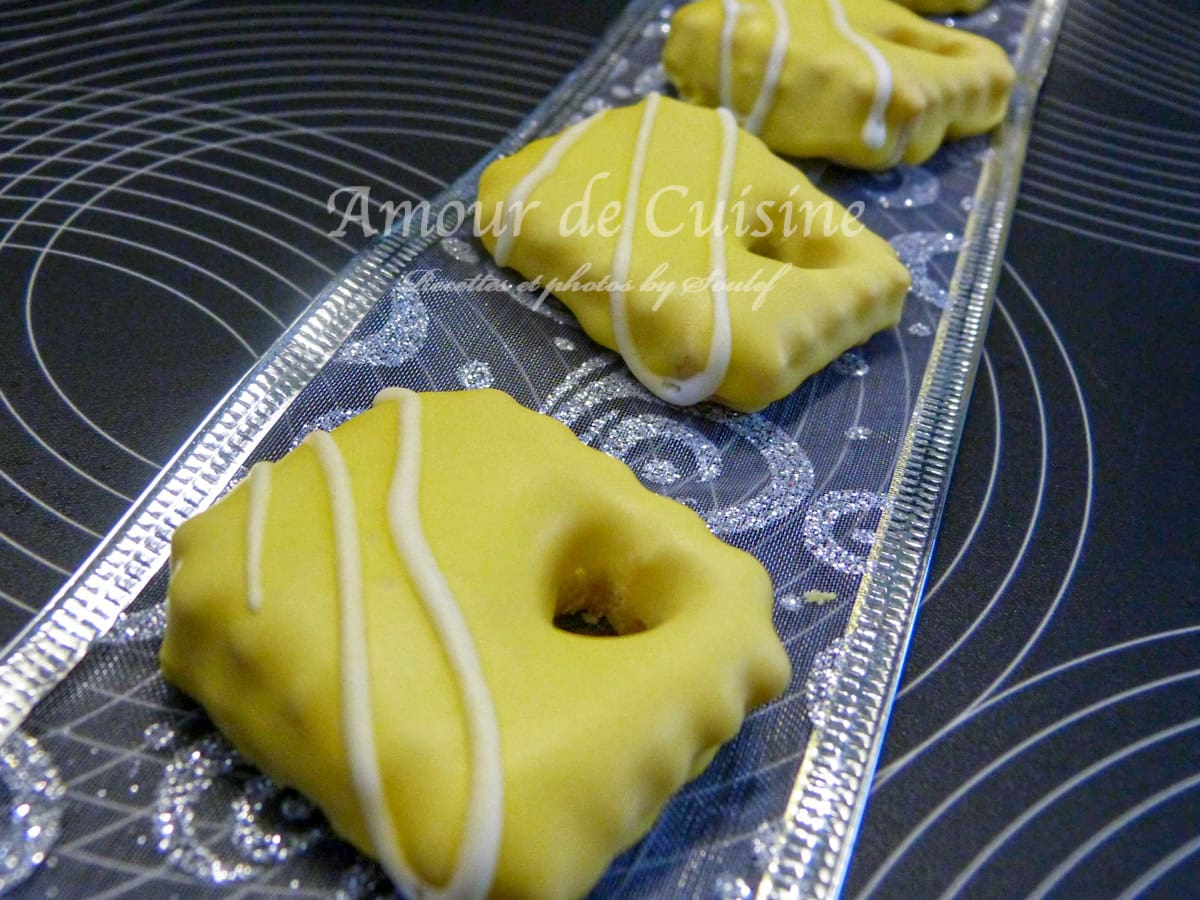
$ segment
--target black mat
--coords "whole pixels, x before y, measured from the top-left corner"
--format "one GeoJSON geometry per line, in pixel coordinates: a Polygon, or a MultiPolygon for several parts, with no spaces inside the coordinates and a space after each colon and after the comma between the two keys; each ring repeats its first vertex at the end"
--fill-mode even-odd
{"type": "MultiPolygon", "coordinates": [[[[891,897],[960,896],[1195,896],[1200,877],[1200,667],[1200,549],[1196,535],[1200,235],[1200,4],[1073,0],[1037,119],[1002,282],[926,598],[845,895],[891,897]]],[[[556,5],[516,1],[403,7],[367,4],[284,6],[153,2],[51,3],[4,9],[0,33],[0,584],[0,634],[11,636],[46,600],[232,382],[368,238],[355,229],[332,239],[338,217],[325,211],[332,190],[365,184],[376,201],[429,197],[478,158],[581,59],[620,3],[556,5]]]]}

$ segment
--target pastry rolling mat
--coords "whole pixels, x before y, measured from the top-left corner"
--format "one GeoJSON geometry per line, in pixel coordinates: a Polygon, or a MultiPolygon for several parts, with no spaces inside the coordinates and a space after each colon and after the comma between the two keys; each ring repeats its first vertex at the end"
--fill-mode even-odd
{"type": "MultiPolygon", "coordinates": [[[[1050,57],[1066,0],[1000,1],[953,24],[991,37],[1012,53],[1019,74],[1009,114],[995,134],[948,145],[925,165],[869,175],[807,161],[804,173],[845,205],[862,202],[862,222],[892,243],[914,276],[900,324],[845,355],[760,414],[735,414],[716,406],[674,409],[645,392],[615,355],[592,343],[559,304],[519,290],[519,277],[496,268],[466,225],[450,235],[406,236],[403,224],[359,256],[225,398],[42,614],[7,648],[0,664],[0,736],[23,818],[3,840],[9,850],[0,883],[30,897],[135,886],[153,896],[377,896],[390,891],[378,869],[337,840],[301,796],[272,784],[241,761],[192,702],[157,675],[170,534],[181,521],[209,505],[258,459],[278,459],[314,428],[331,428],[363,409],[383,386],[444,390],[495,387],[571,426],[583,441],[626,462],[648,487],[693,507],[719,537],[755,555],[771,573],[776,589],[775,623],[793,662],[794,678],[783,698],[753,714],[704,774],[676,794],[645,839],[617,858],[596,888],[596,896],[829,896],[837,893],[847,866],[924,580],[995,288],[1036,95],[1050,57]],[[69,810],[68,782],[105,801],[69,810]],[[87,850],[42,865],[58,840],[87,850]],[[83,862],[121,859],[101,871],[83,862]]],[[[473,201],[479,172],[490,160],[600,110],[668,89],[658,59],[675,4],[633,2],[589,59],[508,138],[433,204],[447,222],[473,201]]]]}

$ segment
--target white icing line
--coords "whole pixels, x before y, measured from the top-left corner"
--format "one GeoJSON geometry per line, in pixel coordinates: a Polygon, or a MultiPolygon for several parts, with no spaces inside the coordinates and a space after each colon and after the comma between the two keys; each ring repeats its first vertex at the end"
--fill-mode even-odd
{"type": "Polygon", "coordinates": [[[775,19],[774,38],[755,105],[744,123],[746,129],[754,134],[759,134],[774,105],[777,86],[785,63],[790,35],[790,22],[786,11],[781,0],[768,0],[775,19]]]}
{"type": "Polygon", "coordinates": [[[379,393],[375,401],[394,400],[399,406],[397,449],[387,508],[391,537],[444,648],[458,682],[459,694],[466,716],[471,762],[471,781],[468,805],[454,873],[449,885],[437,896],[454,897],[482,897],[489,894],[499,854],[503,822],[503,765],[496,712],[469,627],[425,537],[421,520],[419,496],[422,446],[420,396],[411,391],[391,387],[379,393]]]}
{"type": "Polygon", "coordinates": [[[246,601],[250,612],[258,612],[262,605],[262,583],[261,562],[267,511],[270,496],[272,471],[268,462],[259,462],[252,467],[247,478],[249,495],[246,525],[246,601]]]}
{"type": "MultiPolygon", "coordinates": [[[[614,336],[618,350],[637,379],[657,396],[675,405],[691,405],[712,396],[723,382],[731,353],[731,330],[726,291],[725,219],[735,161],[738,132],[736,120],[729,110],[723,108],[716,111],[721,127],[721,156],[710,241],[710,265],[713,276],[711,294],[713,325],[708,358],[702,371],[682,381],[660,376],[645,365],[633,340],[629,325],[624,292],[618,287],[610,291],[610,309],[614,336]]],[[[617,286],[628,280],[631,263],[633,238],[638,216],[638,198],[659,101],[657,93],[647,97],[631,164],[621,226],[611,265],[611,279],[617,286]]]]}
{"type": "MultiPolygon", "coordinates": [[[[628,280],[632,253],[632,244],[636,223],[639,191],[654,120],[659,102],[659,95],[652,93],[647,97],[635,142],[635,147],[627,182],[622,221],[610,268],[613,282],[618,285],[628,280]]],[[[642,384],[661,396],[657,376],[644,365],[633,341],[628,322],[624,293],[618,286],[610,290],[610,311],[615,341],[619,352],[630,369],[642,384]]]]}
{"type": "Polygon", "coordinates": [[[732,48],[739,11],[739,0],[722,0],[723,21],[720,39],[719,82],[719,105],[734,112],[732,93],[732,48]]]}
{"type": "Polygon", "coordinates": [[[713,324],[708,358],[704,372],[693,378],[697,383],[697,393],[703,392],[702,400],[718,390],[726,375],[732,349],[731,323],[727,296],[726,217],[735,164],[738,138],[738,126],[731,113],[718,109],[718,116],[722,129],[721,159],[715,200],[713,225],[710,235],[710,265],[713,276],[711,294],[713,324]]]}
{"type": "Polygon", "coordinates": [[[877,48],[850,27],[844,9],[839,0],[827,0],[834,26],[845,38],[855,44],[868,58],[875,70],[876,76],[875,90],[872,105],[862,131],[862,140],[868,148],[877,150],[885,144],[887,139],[886,109],[890,101],[893,88],[892,72],[886,60],[877,48]]]}
{"type": "Polygon", "coordinates": [[[583,135],[601,113],[579,122],[562,132],[532,170],[514,185],[505,199],[501,230],[497,238],[494,256],[497,265],[505,266],[514,248],[521,214],[534,191],[557,167],[567,152],[583,135]]]}
{"type": "Polygon", "coordinates": [[[400,405],[400,425],[395,466],[388,501],[388,519],[392,537],[459,679],[460,693],[466,713],[472,760],[471,792],[454,873],[445,888],[428,884],[411,869],[398,842],[384,788],[373,719],[366,619],[363,605],[361,551],[352,485],[347,467],[335,440],[324,431],[314,431],[304,440],[314,451],[326,482],[332,510],[340,614],[340,649],[342,684],[342,726],[351,778],[375,856],[393,881],[421,897],[454,900],[485,897],[490,890],[499,852],[503,812],[503,779],[497,718],[468,628],[426,542],[419,516],[419,480],[421,445],[419,396],[409,391],[388,388],[376,398],[396,400],[400,405]]]}
{"type": "Polygon", "coordinates": [[[334,439],[325,431],[315,430],[303,442],[314,450],[325,480],[330,501],[334,531],[337,582],[340,610],[340,642],[342,709],[341,724],[351,779],[373,850],[382,866],[393,880],[405,886],[421,884],[405,860],[398,842],[384,790],[373,720],[366,622],[363,606],[360,544],[351,481],[342,455],[334,439]]]}

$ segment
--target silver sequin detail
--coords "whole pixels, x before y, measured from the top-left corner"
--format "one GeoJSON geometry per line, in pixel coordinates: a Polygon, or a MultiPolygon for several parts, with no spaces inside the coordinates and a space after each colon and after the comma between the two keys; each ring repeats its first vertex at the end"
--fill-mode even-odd
{"type": "Polygon", "coordinates": [[[118,645],[128,643],[137,643],[161,641],[165,628],[166,617],[165,604],[161,603],[147,609],[134,612],[125,612],[118,617],[109,631],[97,641],[101,645],[118,645]]]}
{"type": "Polygon", "coordinates": [[[567,338],[563,337],[557,337],[553,339],[555,347],[561,351],[568,352],[575,350],[575,346],[574,342],[567,338]]]}
{"type": "Polygon", "coordinates": [[[460,238],[454,237],[447,237],[440,242],[441,249],[454,260],[470,264],[478,263],[480,259],[479,251],[470,243],[460,238]]]}
{"type": "Polygon", "coordinates": [[[670,31],[670,22],[655,21],[649,23],[643,27],[641,34],[644,39],[660,39],[666,36],[670,31]]]}
{"type": "Polygon", "coordinates": [[[593,96],[584,101],[581,105],[579,111],[573,114],[568,121],[571,124],[581,121],[607,109],[611,108],[612,104],[606,100],[597,96],[593,96]]]}
{"type": "Polygon", "coordinates": [[[238,792],[236,769],[244,764],[236,752],[221,737],[209,736],[177,751],[165,770],[156,796],[154,824],[157,834],[157,847],[177,869],[217,885],[244,881],[258,874],[264,865],[282,863],[328,835],[325,826],[314,820],[315,812],[304,800],[299,819],[283,811],[283,803],[292,796],[261,775],[249,778],[238,792]],[[200,829],[199,823],[221,818],[223,813],[231,820],[229,829],[200,829]]]}
{"type": "Polygon", "coordinates": [[[581,106],[581,111],[587,115],[591,115],[611,108],[611,104],[597,96],[586,99],[581,106]]]}
{"type": "MultiPolygon", "coordinates": [[[[676,442],[687,448],[694,457],[696,478],[701,482],[710,482],[721,474],[721,453],[711,441],[685,425],[667,417],[653,414],[642,414],[623,418],[610,431],[598,449],[625,462],[636,445],[644,441],[652,440],[676,442]]],[[[667,485],[679,481],[679,471],[668,462],[666,467],[652,465],[664,461],[652,460],[639,470],[639,474],[652,483],[667,485]],[[673,471],[673,478],[667,475],[673,471]]]]}
{"type": "Polygon", "coordinates": [[[843,353],[831,364],[834,371],[839,374],[852,377],[862,377],[869,373],[870,367],[860,350],[850,350],[843,353]]]}
{"type": "Polygon", "coordinates": [[[493,373],[488,363],[480,360],[472,360],[459,367],[457,371],[458,382],[466,389],[481,389],[491,387],[494,381],[493,373]]]}
{"type": "Polygon", "coordinates": [[[725,874],[717,877],[714,886],[714,897],[718,900],[749,900],[752,892],[747,882],[741,877],[725,874]]]}
{"type": "Polygon", "coordinates": [[[223,884],[246,880],[258,871],[256,867],[244,861],[227,861],[205,845],[197,828],[198,809],[203,798],[211,793],[215,783],[220,777],[231,773],[235,764],[235,752],[218,738],[210,737],[177,752],[165,770],[155,803],[155,825],[158,839],[157,847],[173,865],[186,873],[216,884],[223,884]]]}
{"type": "Polygon", "coordinates": [[[659,485],[669,485],[674,483],[682,477],[677,467],[671,461],[655,459],[647,462],[639,469],[639,475],[645,481],[659,485]]]}
{"type": "Polygon", "coordinates": [[[364,409],[352,408],[334,408],[315,417],[312,421],[312,429],[318,429],[326,431],[331,431],[346,422],[362,413],[364,409]]]}
{"type": "Polygon", "coordinates": [[[914,232],[899,235],[891,239],[890,243],[912,275],[912,292],[923,300],[943,309],[950,305],[949,293],[928,271],[932,258],[937,255],[959,252],[963,243],[962,238],[951,233],[935,232],[914,232]]]}
{"type": "Polygon", "coordinates": [[[907,331],[911,335],[919,337],[929,337],[932,333],[932,327],[923,322],[916,322],[908,327],[907,331]]]}
{"type": "Polygon", "coordinates": [[[353,408],[339,408],[335,407],[317,416],[307,423],[303,429],[294,436],[290,444],[291,449],[295,449],[302,444],[307,435],[313,430],[331,431],[363,412],[363,409],[353,408]]]}
{"type": "Polygon", "coordinates": [[[802,506],[811,492],[815,482],[814,468],[807,455],[791,437],[771,421],[760,415],[735,413],[716,406],[700,408],[706,417],[723,423],[740,436],[760,453],[769,470],[768,483],[748,500],[710,513],[706,518],[710,528],[716,534],[731,534],[758,528],[791,514],[802,506]]]}
{"type": "Polygon", "coordinates": [[[802,607],[803,602],[800,596],[794,593],[789,593],[781,596],[777,599],[777,603],[780,608],[790,612],[798,611],[802,607]]]}
{"type": "MultiPolygon", "coordinates": [[[[696,481],[714,483],[720,475],[748,457],[746,445],[758,454],[750,462],[767,468],[766,480],[753,494],[737,503],[701,513],[714,534],[733,534],[758,528],[798,510],[809,496],[815,480],[813,466],[805,453],[789,435],[762,415],[735,413],[713,404],[702,404],[683,412],[656,398],[627,373],[615,354],[603,353],[584,362],[548,395],[540,409],[579,431],[590,418],[579,439],[624,459],[630,455],[631,443],[668,432],[664,436],[687,447],[696,461],[696,481]],[[720,449],[693,426],[699,420],[719,424],[739,439],[720,449]],[[610,404],[634,400],[661,410],[664,414],[622,416],[616,408],[599,411],[610,404]],[[651,435],[646,422],[656,423],[657,431],[651,435]]],[[[653,475],[665,476],[666,469],[651,469],[653,475]]],[[[670,482],[650,482],[670,486],[683,478],[670,482]]]]}
{"type": "Polygon", "coordinates": [[[851,539],[856,542],[869,545],[873,544],[875,535],[875,531],[865,528],[858,528],[851,532],[851,539]]]}
{"type": "Polygon", "coordinates": [[[418,289],[409,284],[400,283],[393,288],[386,301],[388,311],[385,321],[375,333],[361,339],[351,340],[344,345],[336,357],[337,361],[374,366],[398,366],[414,357],[425,346],[429,325],[429,314],[418,289]]]}
{"type": "Polygon", "coordinates": [[[656,63],[639,74],[633,83],[633,93],[637,96],[643,96],[655,92],[660,92],[665,88],[667,81],[666,73],[661,63],[656,63]]]}
{"type": "Polygon", "coordinates": [[[532,291],[519,289],[519,283],[510,280],[503,282],[507,295],[525,308],[549,319],[557,324],[578,329],[578,323],[574,318],[557,299],[548,294],[536,293],[532,291]]]}
{"type": "Polygon", "coordinates": [[[1002,10],[997,7],[985,9],[973,14],[946,17],[942,21],[947,27],[967,29],[973,31],[985,31],[999,23],[1002,15],[1002,10]]]}
{"type": "Polygon", "coordinates": [[[860,441],[868,439],[873,433],[872,429],[867,426],[857,425],[847,428],[844,433],[846,438],[853,441],[860,441]]]}
{"type": "Polygon", "coordinates": [[[831,491],[813,502],[805,516],[803,534],[806,549],[820,561],[840,571],[857,574],[864,574],[866,566],[866,555],[849,550],[840,543],[837,536],[838,527],[844,517],[854,517],[847,532],[867,527],[864,514],[886,509],[888,502],[886,494],[864,491],[831,491]]]}
{"type": "Polygon", "coordinates": [[[760,824],[755,832],[752,844],[752,853],[758,863],[764,864],[776,857],[786,839],[786,826],[780,819],[770,819],[760,824]]]}
{"type": "Polygon", "coordinates": [[[325,829],[319,824],[313,808],[305,801],[295,802],[295,792],[280,788],[264,776],[258,776],[248,783],[243,795],[235,799],[232,805],[234,823],[232,841],[244,857],[255,863],[277,864],[285,862],[295,854],[303,852],[325,836],[325,829]]]}
{"type": "Polygon", "coordinates": [[[619,418],[619,414],[615,411],[609,411],[595,419],[584,433],[579,436],[582,443],[589,446],[593,446],[598,440],[610,423],[619,418]]]}
{"type": "Polygon", "coordinates": [[[804,685],[804,694],[805,708],[810,720],[816,728],[824,728],[828,720],[830,698],[845,667],[848,638],[843,637],[835,640],[816,655],[804,685]]]}
{"type": "Polygon", "coordinates": [[[936,176],[924,169],[907,166],[898,166],[886,172],[870,173],[868,183],[864,185],[863,192],[876,201],[883,209],[910,209],[928,206],[936,202],[940,193],[940,184],[936,176]]]}
{"type": "Polygon", "coordinates": [[[145,728],[143,734],[146,746],[153,750],[163,750],[167,748],[174,742],[176,735],[173,727],[168,722],[155,722],[145,728]]]}
{"type": "Polygon", "coordinates": [[[549,393],[539,409],[542,413],[551,415],[566,424],[571,425],[601,403],[632,397],[640,398],[648,394],[640,385],[633,385],[628,377],[608,376],[590,383],[586,383],[592,376],[615,365],[617,358],[613,353],[602,353],[587,360],[574,370],[556,387],[549,393]]]}
{"type": "Polygon", "coordinates": [[[0,827],[0,892],[6,892],[26,879],[43,863],[59,835],[65,789],[51,758],[35,739],[21,732],[15,732],[0,748],[0,782],[8,809],[0,827]]]}

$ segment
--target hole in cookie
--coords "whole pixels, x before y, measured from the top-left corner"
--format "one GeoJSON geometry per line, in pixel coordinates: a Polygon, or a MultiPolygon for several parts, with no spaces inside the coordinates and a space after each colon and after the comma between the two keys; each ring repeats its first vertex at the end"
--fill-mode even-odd
{"type": "Polygon", "coordinates": [[[807,199],[790,198],[777,204],[770,214],[770,230],[763,234],[761,227],[752,231],[744,241],[744,245],[751,254],[804,269],[830,269],[846,264],[844,232],[846,228],[857,223],[852,214],[827,199],[817,203],[807,199]]]}
{"type": "Polygon", "coordinates": [[[623,636],[645,631],[648,626],[626,606],[622,592],[605,576],[578,569],[559,584],[553,623],[560,630],[587,636],[606,637],[623,636]]]}
{"type": "Polygon", "coordinates": [[[838,242],[818,235],[786,238],[769,235],[751,243],[747,249],[756,255],[779,262],[784,262],[803,269],[817,269],[834,268],[842,263],[842,248],[838,242]]]}
{"type": "Polygon", "coordinates": [[[567,614],[557,615],[554,620],[554,625],[557,629],[585,636],[602,637],[620,636],[612,624],[603,614],[598,616],[584,611],[579,611],[567,614]]]}

